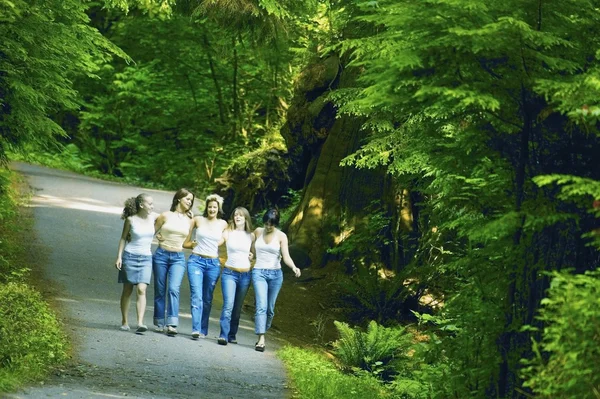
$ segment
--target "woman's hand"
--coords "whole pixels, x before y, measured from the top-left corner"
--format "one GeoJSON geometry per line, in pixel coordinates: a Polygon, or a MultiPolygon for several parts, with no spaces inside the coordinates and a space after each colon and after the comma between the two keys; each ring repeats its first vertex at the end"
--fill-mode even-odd
{"type": "Polygon", "coordinates": [[[292,269],[293,272],[296,278],[300,277],[301,275],[301,270],[297,267],[294,266],[292,269]]]}
{"type": "Polygon", "coordinates": [[[160,231],[157,235],[156,233],[156,238],[160,243],[160,241],[164,241],[164,239],[161,234],[160,231]]]}
{"type": "Polygon", "coordinates": [[[116,259],[115,265],[116,269],[121,270],[122,266],[122,262],[121,258],[117,258],[117,261],[116,259]]]}

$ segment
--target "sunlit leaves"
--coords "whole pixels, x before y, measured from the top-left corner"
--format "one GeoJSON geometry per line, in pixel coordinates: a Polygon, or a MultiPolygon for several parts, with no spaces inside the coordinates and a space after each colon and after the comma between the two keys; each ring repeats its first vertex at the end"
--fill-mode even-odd
{"type": "Polygon", "coordinates": [[[64,134],[62,128],[48,116],[66,109],[75,110],[79,104],[79,98],[71,83],[78,76],[96,77],[97,69],[96,60],[107,60],[112,55],[126,57],[124,53],[89,26],[84,3],[76,0],[44,0],[33,3],[19,0],[0,3],[0,19],[7,22],[0,25],[0,91],[1,95],[0,124],[0,159],[6,149],[19,150],[25,143],[34,142],[44,144],[51,143],[55,136],[64,134]]]}

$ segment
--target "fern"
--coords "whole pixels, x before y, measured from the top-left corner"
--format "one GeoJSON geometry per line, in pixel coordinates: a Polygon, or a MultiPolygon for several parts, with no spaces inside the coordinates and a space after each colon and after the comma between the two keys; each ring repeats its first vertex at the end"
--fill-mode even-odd
{"type": "Polygon", "coordinates": [[[533,177],[533,180],[537,185],[541,187],[553,184],[561,186],[561,193],[560,198],[566,199],[578,196],[590,196],[594,199],[600,199],[600,181],[571,175],[559,174],[553,174],[533,177]]]}
{"type": "Polygon", "coordinates": [[[335,354],[344,369],[356,371],[363,370],[381,377],[386,380],[395,374],[394,363],[401,358],[406,357],[411,343],[411,337],[403,327],[397,327],[389,328],[381,326],[374,321],[370,322],[365,332],[357,328],[352,328],[345,322],[333,321],[340,334],[340,339],[334,342],[335,354]]]}

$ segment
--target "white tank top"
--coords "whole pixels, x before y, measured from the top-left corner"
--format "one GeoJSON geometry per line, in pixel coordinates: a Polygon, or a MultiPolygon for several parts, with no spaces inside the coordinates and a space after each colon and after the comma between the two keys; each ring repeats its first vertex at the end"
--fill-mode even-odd
{"type": "Polygon", "coordinates": [[[140,255],[152,255],[151,249],[151,245],[154,234],[154,222],[158,214],[149,215],[149,217],[145,220],[135,216],[129,217],[130,229],[130,236],[131,240],[126,243],[124,250],[131,254],[140,255]]]}
{"type": "Polygon", "coordinates": [[[264,240],[264,233],[257,238],[255,244],[256,258],[255,269],[280,269],[281,267],[280,261],[281,257],[281,253],[279,240],[274,237],[268,245],[264,240]]]}
{"type": "Polygon", "coordinates": [[[197,245],[193,248],[193,253],[214,257],[218,257],[218,243],[221,239],[223,234],[222,225],[216,223],[211,225],[202,224],[200,227],[196,228],[196,237],[197,245]]]}
{"type": "Polygon", "coordinates": [[[226,242],[227,254],[227,260],[225,265],[233,268],[243,270],[250,269],[250,264],[249,255],[252,242],[252,238],[251,234],[245,231],[237,230],[230,231],[226,242]]]}
{"type": "Polygon", "coordinates": [[[187,216],[172,212],[167,218],[165,222],[160,229],[160,233],[163,239],[161,242],[162,245],[175,249],[180,250],[183,248],[183,243],[187,237],[190,227],[191,219],[187,216]]]}

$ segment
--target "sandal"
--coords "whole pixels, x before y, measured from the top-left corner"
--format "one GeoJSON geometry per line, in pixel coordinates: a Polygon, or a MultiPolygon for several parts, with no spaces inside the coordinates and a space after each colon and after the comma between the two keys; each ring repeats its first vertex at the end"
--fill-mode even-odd
{"type": "Polygon", "coordinates": [[[177,333],[177,329],[175,327],[171,326],[167,326],[167,327],[166,331],[167,335],[171,336],[175,336],[177,333]]]}
{"type": "Polygon", "coordinates": [[[123,325],[118,328],[122,331],[130,331],[130,327],[127,325],[123,325]]]}
{"type": "Polygon", "coordinates": [[[264,352],[265,348],[265,344],[259,344],[258,341],[255,345],[255,351],[262,352],[264,352]]]}
{"type": "Polygon", "coordinates": [[[148,329],[148,327],[147,326],[142,324],[143,325],[138,325],[137,329],[136,330],[136,334],[141,334],[147,331],[148,329]]]}

